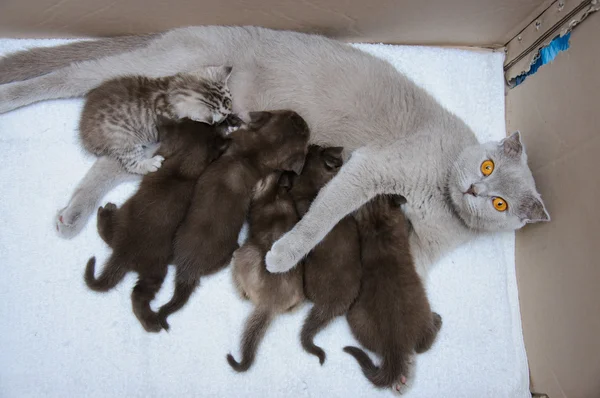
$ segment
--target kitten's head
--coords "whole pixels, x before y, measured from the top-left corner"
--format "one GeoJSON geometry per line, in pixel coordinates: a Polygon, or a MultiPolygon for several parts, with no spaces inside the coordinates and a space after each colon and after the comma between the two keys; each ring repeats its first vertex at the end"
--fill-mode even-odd
{"type": "Polygon", "coordinates": [[[450,171],[448,179],[448,189],[450,204],[469,228],[485,231],[509,231],[519,229],[525,224],[551,220],[536,189],[534,179],[528,166],[526,153],[520,139],[520,133],[517,132],[501,141],[475,145],[464,149],[450,171]]]}
{"type": "Polygon", "coordinates": [[[376,230],[382,231],[398,229],[398,225],[405,225],[406,220],[401,206],[407,202],[403,196],[395,194],[380,194],[375,197],[360,207],[354,214],[354,216],[358,224],[359,228],[363,229],[376,230]]]}
{"type": "Polygon", "coordinates": [[[188,73],[181,73],[173,76],[169,89],[169,102],[173,107],[178,118],[188,118],[193,120],[210,124],[220,123],[232,113],[232,97],[227,83],[232,71],[232,67],[225,66],[207,67],[188,73]]]}
{"type": "Polygon", "coordinates": [[[250,121],[247,126],[247,131],[239,131],[239,134],[250,134],[252,139],[247,141],[253,145],[251,149],[257,151],[257,156],[263,165],[273,170],[292,171],[299,175],[303,168],[307,151],[309,135],[310,135],[308,126],[304,119],[295,112],[288,110],[281,110],[268,112],[249,112],[250,121]]]}
{"type": "Polygon", "coordinates": [[[343,147],[323,147],[316,145],[310,145],[305,159],[305,163],[301,175],[293,178],[293,183],[292,194],[296,197],[301,196],[306,198],[316,195],[320,189],[324,186],[336,175],[343,164],[343,156],[342,158],[343,147]]]}
{"type": "Polygon", "coordinates": [[[160,141],[160,146],[159,153],[167,159],[163,165],[170,166],[173,159],[173,165],[177,165],[186,174],[193,174],[198,173],[202,170],[209,164],[220,157],[230,144],[231,140],[220,133],[216,127],[202,123],[196,122],[186,118],[180,121],[163,120],[158,126],[160,141]]]}

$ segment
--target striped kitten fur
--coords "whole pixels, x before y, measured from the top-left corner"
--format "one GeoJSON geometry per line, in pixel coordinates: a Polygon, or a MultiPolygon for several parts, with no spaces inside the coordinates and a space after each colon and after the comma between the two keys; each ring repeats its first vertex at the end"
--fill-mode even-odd
{"type": "Polygon", "coordinates": [[[107,81],[88,93],[82,114],[79,128],[82,145],[89,151],[98,156],[108,156],[118,160],[129,173],[142,174],[155,171],[162,165],[163,157],[158,155],[147,157],[145,149],[147,145],[158,141],[157,129],[161,119],[177,120],[185,118],[210,124],[219,123],[232,113],[231,95],[227,84],[232,68],[227,66],[203,68],[191,73],[180,73],[172,76],[160,78],[151,78],[140,76],[122,77],[107,81]]]}

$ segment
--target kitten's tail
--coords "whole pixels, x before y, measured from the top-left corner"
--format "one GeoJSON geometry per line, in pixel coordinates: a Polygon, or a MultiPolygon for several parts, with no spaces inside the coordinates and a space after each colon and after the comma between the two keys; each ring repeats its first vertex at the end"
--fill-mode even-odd
{"type": "Polygon", "coordinates": [[[95,276],[95,264],[96,260],[94,256],[90,258],[87,264],[84,276],[85,282],[90,289],[100,292],[105,292],[116,286],[123,278],[127,272],[125,268],[121,266],[119,261],[115,260],[113,256],[107,261],[107,262],[102,272],[97,279],[95,276]]]}
{"type": "Polygon", "coordinates": [[[242,360],[238,363],[231,354],[227,354],[227,360],[230,366],[235,370],[239,372],[247,371],[254,361],[257,349],[265,334],[273,318],[274,313],[270,309],[266,308],[257,307],[247,321],[244,332],[242,342],[242,360]]]}
{"type": "Polygon", "coordinates": [[[383,358],[381,366],[377,367],[363,350],[357,347],[347,346],[343,350],[354,357],[362,368],[363,373],[371,383],[380,388],[386,387],[390,387],[399,379],[403,372],[403,359],[396,354],[397,351],[391,347],[387,350],[383,358]]]}
{"type": "Polygon", "coordinates": [[[314,305],[311,310],[305,321],[300,334],[302,347],[309,353],[318,357],[321,365],[325,362],[326,355],[323,349],[315,345],[313,341],[315,335],[325,327],[336,315],[332,313],[326,313],[316,305],[314,305]]]}
{"type": "Polygon", "coordinates": [[[14,53],[0,58],[0,84],[24,80],[43,75],[68,66],[72,63],[96,59],[119,54],[130,51],[148,44],[151,40],[158,36],[157,34],[124,36],[77,42],[53,47],[40,47],[14,53]]]}

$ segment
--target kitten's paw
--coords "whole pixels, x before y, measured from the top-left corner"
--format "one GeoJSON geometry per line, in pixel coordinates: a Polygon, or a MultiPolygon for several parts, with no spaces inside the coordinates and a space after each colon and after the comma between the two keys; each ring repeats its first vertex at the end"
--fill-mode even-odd
{"type": "Polygon", "coordinates": [[[75,236],[82,230],[86,223],[86,222],[90,215],[86,207],[82,207],[74,205],[70,205],[58,211],[55,217],[55,228],[59,236],[66,239],[69,239],[75,236]]]}
{"type": "Polygon", "coordinates": [[[267,254],[265,259],[266,263],[266,267],[269,272],[274,273],[282,273],[287,271],[294,267],[298,262],[300,260],[300,256],[297,255],[283,244],[278,241],[273,244],[271,250],[267,254]]]}
{"type": "Polygon", "coordinates": [[[110,216],[113,212],[117,210],[117,206],[114,204],[109,202],[104,206],[99,207],[98,210],[97,216],[100,217],[106,217],[110,216]]]}
{"type": "Polygon", "coordinates": [[[157,171],[162,165],[163,160],[164,162],[164,157],[160,156],[161,155],[157,155],[151,158],[142,160],[138,162],[132,167],[128,171],[132,172],[132,173],[145,175],[146,174],[157,171]]]}
{"type": "Polygon", "coordinates": [[[407,360],[405,365],[406,370],[392,386],[391,388],[393,392],[399,395],[402,395],[406,393],[412,388],[414,376],[415,371],[416,361],[415,355],[411,355],[407,360]]]}

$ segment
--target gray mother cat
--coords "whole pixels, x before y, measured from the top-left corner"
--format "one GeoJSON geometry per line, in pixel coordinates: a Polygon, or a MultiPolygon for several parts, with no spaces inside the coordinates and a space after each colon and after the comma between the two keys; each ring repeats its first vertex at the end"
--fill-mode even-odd
{"type": "MultiPolygon", "coordinates": [[[[81,96],[105,80],[124,75],[166,76],[210,65],[230,65],[234,68],[229,84],[233,99],[233,110],[244,118],[247,111],[288,108],[296,110],[309,124],[314,144],[344,146],[352,155],[336,177],[320,192],[306,215],[295,227],[274,244],[266,259],[269,271],[280,272],[290,269],[318,243],[339,220],[379,193],[401,194],[407,198],[406,214],[412,224],[411,245],[420,274],[424,277],[428,268],[442,254],[482,232],[515,230],[529,223],[549,220],[527,164],[527,158],[518,132],[500,142],[480,144],[466,124],[388,63],[342,43],[319,36],[249,27],[207,27],[178,28],[162,34],[115,39],[107,39],[16,53],[0,60],[0,113],[43,100],[81,96]]],[[[79,206],[83,213],[78,222],[85,222],[102,194],[123,178],[123,172],[101,158],[79,185],[79,199],[70,201],[69,206],[79,206]]]]}

